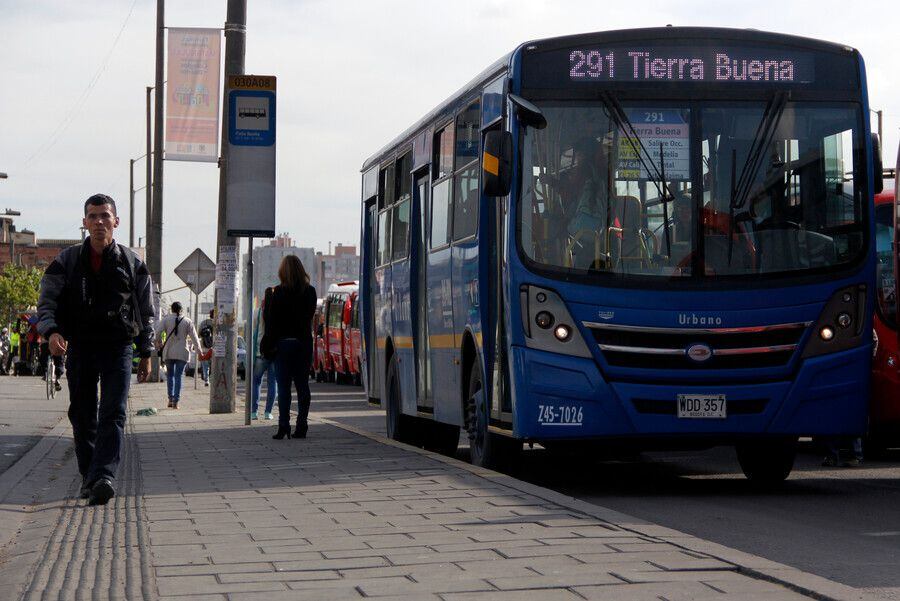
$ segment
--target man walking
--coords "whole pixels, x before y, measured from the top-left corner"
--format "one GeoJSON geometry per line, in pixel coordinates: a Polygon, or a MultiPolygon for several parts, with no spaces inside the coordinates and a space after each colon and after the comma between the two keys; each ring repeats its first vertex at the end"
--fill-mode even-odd
{"type": "Polygon", "coordinates": [[[134,344],[141,359],[138,368],[138,382],[144,382],[149,374],[149,359],[153,350],[154,309],[152,295],[152,284],[147,266],[129,249],[114,242],[113,233],[119,223],[114,200],[105,194],[95,194],[85,201],[83,225],[91,235],[82,243],[63,250],[47,269],[42,279],[38,309],[40,334],[49,339],[50,351],[55,357],[67,354],[66,366],[70,396],[69,418],[72,425],[78,466],[82,477],[81,498],[89,498],[90,505],[105,505],[115,494],[115,479],[122,448],[134,344]],[[100,386],[98,411],[98,381],[100,386]]]}

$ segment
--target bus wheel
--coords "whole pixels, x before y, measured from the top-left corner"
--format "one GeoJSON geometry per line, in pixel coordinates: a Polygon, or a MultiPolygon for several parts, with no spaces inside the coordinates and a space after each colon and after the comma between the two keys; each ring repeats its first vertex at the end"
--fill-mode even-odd
{"type": "Polygon", "coordinates": [[[472,464],[481,467],[500,469],[511,466],[515,461],[516,457],[521,450],[521,443],[517,440],[504,437],[490,432],[488,428],[488,411],[485,400],[483,388],[483,380],[480,367],[476,364],[472,368],[469,380],[468,395],[466,406],[466,427],[468,434],[470,450],[470,460],[472,464]]]}
{"type": "Polygon", "coordinates": [[[397,364],[396,357],[392,357],[388,369],[386,383],[387,400],[386,404],[386,431],[389,439],[417,446],[419,442],[417,434],[417,418],[402,414],[401,407],[401,399],[399,369],[397,364]]]}
{"type": "Polygon", "coordinates": [[[752,482],[759,484],[775,484],[780,483],[786,479],[792,470],[796,454],[797,444],[797,438],[767,440],[759,442],[738,444],[736,450],[739,463],[746,477],[752,482]]]}

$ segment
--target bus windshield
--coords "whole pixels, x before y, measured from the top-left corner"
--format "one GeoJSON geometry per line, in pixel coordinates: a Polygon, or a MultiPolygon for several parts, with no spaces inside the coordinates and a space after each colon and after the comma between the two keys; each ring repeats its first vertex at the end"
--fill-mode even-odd
{"type": "Polygon", "coordinates": [[[859,179],[864,171],[859,106],[851,103],[799,103],[775,95],[767,102],[617,102],[613,97],[601,102],[540,102],[548,126],[541,130],[527,129],[524,136],[519,231],[521,250],[535,267],[562,274],[615,274],[619,276],[678,278],[753,277],[834,267],[856,261],[864,247],[863,185],[859,179]]]}

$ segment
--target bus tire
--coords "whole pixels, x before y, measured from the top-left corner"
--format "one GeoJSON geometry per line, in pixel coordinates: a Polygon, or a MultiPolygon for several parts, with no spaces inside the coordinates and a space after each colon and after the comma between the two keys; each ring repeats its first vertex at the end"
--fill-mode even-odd
{"type": "Polygon", "coordinates": [[[501,469],[512,467],[521,449],[521,442],[515,439],[509,438],[490,432],[488,426],[488,410],[483,391],[483,379],[480,366],[476,363],[471,369],[469,380],[468,391],[465,407],[466,423],[470,449],[470,460],[473,465],[494,469],[501,469]]]}
{"type": "Polygon", "coordinates": [[[742,470],[746,477],[755,484],[768,485],[778,484],[784,481],[789,475],[793,467],[797,449],[797,439],[793,438],[768,440],[760,442],[737,444],[736,449],[737,457],[742,470]]]}
{"type": "Polygon", "coordinates": [[[396,359],[392,356],[388,368],[386,380],[386,429],[387,437],[398,442],[419,446],[418,425],[418,418],[402,414],[399,370],[396,359]]]}

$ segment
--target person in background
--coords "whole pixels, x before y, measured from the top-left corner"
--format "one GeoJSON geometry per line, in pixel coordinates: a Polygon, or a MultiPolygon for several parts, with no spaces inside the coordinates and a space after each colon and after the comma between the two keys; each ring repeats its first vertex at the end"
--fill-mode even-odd
{"type": "Polygon", "coordinates": [[[182,305],[178,302],[174,302],[171,307],[171,313],[161,320],[157,334],[157,346],[166,365],[168,408],[178,409],[182,384],[182,376],[190,354],[188,343],[192,343],[192,350],[199,355],[200,343],[193,323],[189,318],[182,315],[182,305]],[[166,335],[165,341],[161,340],[164,331],[166,335]]]}
{"type": "Polygon", "coordinates": [[[10,350],[6,360],[5,370],[7,374],[11,373],[14,361],[15,361],[19,351],[20,334],[19,333],[18,327],[14,327],[10,335],[10,350]]]}
{"type": "Polygon", "coordinates": [[[11,357],[11,340],[9,334],[9,330],[7,327],[3,327],[0,331],[0,374],[5,375],[8,373],[8,361],[7,357],[11,357]]]}
{"type": "Polygon", "coordinates": [[[295,255],[288,255],[283,258],[278,271],[280,283],[265,297],[263,317],[265,331],[260,343],[260,350],[267,359],[275,359],[279,406],[279,427],[273,439],[291,438],[290,425],[291,385],[296,385],[298,396],[298,412],[294,438],[305,438],[308,430],[308,415],[310,403],[309,370],[312,357],[312,338],[311,325],[317,299],[316,292],[299,258],[295,255]]]}
{"type": "Polygon", "coordinates": [[[259,349],[259,344],[264,334],[265,326],[262,314],[266,298],[271,294],[271,288],[266,288],[263,303],[256,311],[253,355],[255,358],[252,387],[252,396],[251,419],[258,420],[258,412],[259,398],[263,376],[265,375],[267,380],[267,398],[265,408],[265,420],[273,420],[272,411],[276,397],[277,388],[275,362],[261,355],[259,349]]]}
{"type": "Polygon", "coordinates": [[[209,317],[201,322],[198,329],[198,332],[203,352],[198,358],[201,377],[204,382],[204,386],[209,386],[210,363],[212,356],[212,352],[214,341],[214,321],[215,309],[209,311],[209,317]]]}

